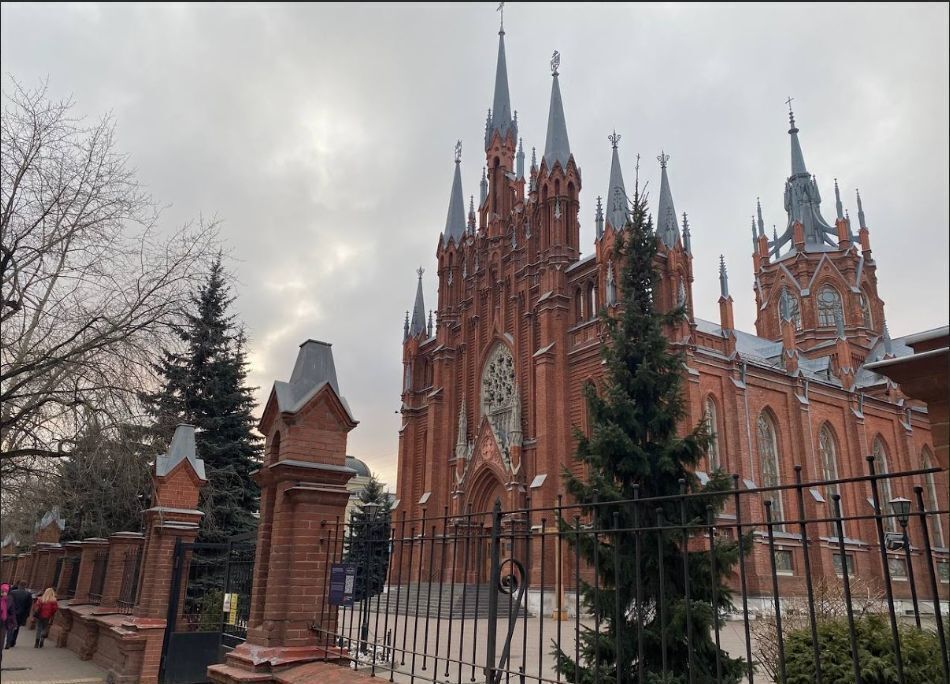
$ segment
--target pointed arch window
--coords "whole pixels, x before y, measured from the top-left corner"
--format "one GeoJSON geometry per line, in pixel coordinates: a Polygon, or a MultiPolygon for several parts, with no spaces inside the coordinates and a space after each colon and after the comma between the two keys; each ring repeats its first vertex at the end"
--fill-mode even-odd
{"type": "Polygon", "coordinates": [[[575,321],[580,322],[584,320],[584,298],[582,289],[578,286],[575,290],[574,300],[575,302],[575,321]]]}
{"type": "Polygon", "coordinates": [[[860,292],[858,295],[859,304],[861,309],[863,326],[866,328],[873,328],[873,321],[868,297],[864,292],[860,292]]]}
{"type": "Polygon", "coordinates": [[[714,472],[722,467],[720,458],[719,429],[718,414],[715,401],[711,395],[706,398],[704,405],[704,416],[709,432],[709,441],[707,449],[707,466],[710,472],[714,472]]]}
{"type": "MultiPolygon", "coordinates": [[[[826,423],[820,428],[818,446],[823,478],[826,482],[838,479],[837,457],[837,441],[831,427],[826,423]]],[[[830,513],[834,514],[833,496],[840,493],[840,487],[836,484],[825,484],[825,497],[830,513]]],[[[830,536],[836,536],[835,524],[829,521],[830,536]]],[[[843,500],[841,503],[842,517],[845,517],[843,500]]],[[[842,522],[842,530],[846,523],[842,522]]]]}
{"type": "Polygon", "coordinates": [[[598,307],[597,304],[597,289],[595,281],[588,282],[587,291],[588,308],[587,317],[590,320],[596,319],[598,307]]]}
{"type": "Polygon", "coordinates": [[[820,291],[818,297],[818,325],[821,327],[835,327],[839,316],[843,318],[842,304],[840,295],[837,290],[830,286],[825,286],[820,291]]]}
{"type": "MultiPolygon", "coordinates": [[[[767,411],[763,411],[759,416],[757,423],[757,445],[761,470],[763,487],[773,487],[781,484],[779,465],[780,461],[778,440],[774,420],[767,411]]],[[[773,508],[773,520],[784,520],[784,510],[781,491],[766,492],[766,497],[771,499],[773,508]]],[[[784,525],[777,525],[776,529],[784,529],[784,525]]]]}
{"type": "MultiPolygon", "coordinates": [[[[872,453],[875,460],[875,472],[880,475],[884,475],[889,473],[888,459],[886,446],[883,439],[878,435],[873,442],[872,453]]],[[[880,494],[880,504],[882,516],[890,513],[890,502],[893,498],[893,495],[890,478],[883,478],[878,480],[878,490],[880,494]]],[[[883,518],[883,525],[885,530],[891,532],[897,532],[897,523],[894,516],[883,518]]]]}
{"type": "MultiPolygon", "coordinates": [[[[935,473],[932,472],[925,475],[925,506],[928,511],[935,511],[940,509],[935,473]]],[[[931,516],[933,528],[933,539],[935,547],[946,548],[946,543],[940,514],[931,516]]],[[[933,468],[934,464],[932,454],[929,448],[925,446],[922,451],[922,464],[925,469],[933,468]]]]}
{"type": "Polygon", "coordinates": [[[787,287],[783,287],[780,295],[779,308],[779,322],[781,326],[783,320],[790,320],[793,324],[796,331],[802,331],[802,321],[799,300],[787,287]]]}

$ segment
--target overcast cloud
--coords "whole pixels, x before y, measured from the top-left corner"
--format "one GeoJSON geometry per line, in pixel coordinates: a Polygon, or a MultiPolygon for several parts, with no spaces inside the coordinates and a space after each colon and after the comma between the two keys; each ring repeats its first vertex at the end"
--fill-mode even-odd
{"type": "MultiPolygon", "coordinates": [[[[341,389],[361,423],[350,436],[349,449],[394,485],[404,311],[411,306],[417,266],[425,266],[426,305],[435,306],[434,249],[445,220],[455,139],[462,138],[464,194],[478,194],[486,108],[490,106],[497,46],[496,2],[465,5],[2,5],[2,71],[31,87],[48,78],[52,95],[73,95],[80,111],[94,117],[111,110],[118,124],[118,140],[154,197],[168,206],[163,221],[170,227],[201,215],[220,217],[238,283],[236,308],[251,337],[251,378],[263,403],[274,379],[288,378],[299,342],[309,337],[333,342],[341,389]]],[[[847,207],[855,214],[854,187],[861,189],[890,330],[895,337],[948,323],[948,5],[826,4],[792,5],[509,5],[505,17],[510,90],[526,146],[543,149],[550,85],[549,58],[554,49],[561,51],[561,85],[573,154],[583,172],[581,245],[592,247],[594,197],[605,192],[610,154],[607,135],[616,127],[629,188],[637,152],[642,155],[641,177],[658,188],[657,153],[665,148],[676,207],[689,213],[693,230],[696,315],[718,321],[718,255],[727,259],[738,327],[753,331],[750,217],[760,195],[767,224],[783,225],[782,193],[789,166],[786,99],[791,94],[808,169],[818,177],[825,217],[834,219],[833,178],[838,177],[847,207]]]]}

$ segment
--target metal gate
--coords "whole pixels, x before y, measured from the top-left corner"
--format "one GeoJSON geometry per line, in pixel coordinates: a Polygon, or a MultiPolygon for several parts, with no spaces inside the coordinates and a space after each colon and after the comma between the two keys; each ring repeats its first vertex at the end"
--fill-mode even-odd
{"type": "Polygon", "coordinates": [[[171,582],[167,624],[160,668],[160,680],[165,684],[196,684],[207,682],[207,667],[223,661],[224,655],[246,639],[255,549],[254,544],[246,541],[235,541],[224,543],[183,543],[179,540],[176,544],[171,582]]]}

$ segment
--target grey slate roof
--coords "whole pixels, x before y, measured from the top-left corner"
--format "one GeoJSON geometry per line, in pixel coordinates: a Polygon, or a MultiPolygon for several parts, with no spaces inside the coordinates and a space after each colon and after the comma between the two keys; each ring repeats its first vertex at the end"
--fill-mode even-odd
{"type": "Polygon", "coordinates": [[[363,461],[352,456],[346,455],[345,462],[346,467],[350,468],[356,472],[356,476],[360,477],[371,477],[371,473],[367,465],[363,461]]]}
{"type": "MultiPolygon", "coordinates": [[[[736,351],[747,361],[756,365],[778,369],[782,369],[782,341],[776,342],[734,329],[732,333],[736,336],[736,351]]],[[[866,365],[884,358],[886,351],[885,347],[889,345],[895,358],[909,355],[914,352],[905,342],[906,338],[895,339],[888,342],[882,334],[874,344],[863,364],[857,371],[854,378],[855,388],[860,389],[885,383],[885,378],[866,368],[866,365]]],[[[801,372],[807,377],[840,387],[840,382],[831,372],[831,353],[827,355],[815,358],[799,357],[798,365],[801,372]]],[[[718,323],[696,318],[697,330],[708,334],[724,336],[724,332],[718,323]]],[[[834,341],[829,341],[823,345],[831,352],[834,347],[834,341]]]]}
{"type": "Polygon", "coordinates": [[[557,162],[561,164],[562,168],[566,168],[571,153],[559,84],[558,74],[555,70],[553,74],[553,79],[550,103],[545,150],[542,160],[546,162],[550,171],[557,162]]]}
{"type": "Polygon", "coordinates": [[[668,247],[672,248],[675,244],[680,235],[677,216],[673,200],[666,168],[669,157],[661,152],[660,158],[661,168],[661,180],[659,198],[656,217],[656,233],[668,247]]]}
{"type": "Polygon", "coordinates": [[[445,233],[446,241],[454,240],[457,244],[464,235],[466,224],[465,213],[460,171],[460,160],[456,160],[455,165],[454,176],[450,196],[445,227],[445,233]]]}
{"type": "Polygon", "coordinates": [[[66,524],[65,520],[61,515],[60,510],[58,506],[53,506],[50,510],[46,512],[42,518],[35,524],[34,529],[37,530],[43,529],[54,523],[62,530],[64,530],[66,524]]]}
{"type": "Polygon", "coordinates": [[[280,411],[292,413],[298,411],[319,391],[326,385],[330,386],[340,401],[351,420],[355,420],[345,399],[340,392],[330,343],[309,339],[300,345],[297,358],[289,382],[275,381],[274,390],[280,411]]]}
{"type": "Polygon", "coordinates": [[[608,187],[606,220],[616,231],[623,228],[627,219],[627,197],[616,143],[613,143],[612,155],[608,187]]]}
{"type": "Polygon", "coordinates": [[[206,479],[204,461],[197,457],[195,442],[195,427],[187,424],[181,424],[177,426],[167,453],[157,456],[155,467],[157,477],[166,475],[182,461],[188,461],[194,471],[201,480],[206,479]]]}
{"type": "Polygon", "coordinates": [[[505,32],[500,29],[493,104],[489,124],[486,128],[486,134],[485,145],[487,149],[496,130],[504,138],[510,129],[514,131],[515,138],[517,138],[517,127],[512,117],[512,111],[510,102],[507,73],[504,39],[505,32]]]}

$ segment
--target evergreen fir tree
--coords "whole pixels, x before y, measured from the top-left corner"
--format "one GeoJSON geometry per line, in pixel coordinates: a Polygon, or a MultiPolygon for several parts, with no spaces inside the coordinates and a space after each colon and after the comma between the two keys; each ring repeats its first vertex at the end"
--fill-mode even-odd
{"type": "MultiPolygon", "coordinates": [[[[594,529],[604,531],[596,539],[592,531],[566,537],[576,554],[598,571],[599,589],[581,580],[581,599],[601,624],[600,634],[589,628],[582,630],[578,661],[556,648],[557,667],[569,682],[615,684],[636,682],[642,668],[645,682],[716,682],[717,650],[711,635],[714,619],[732,605],[725,580],[739,559],[736,542],[716,540],[716,570],[713,574],[702,530],[685,533],[679,528],[656,532],[657,526],[681,524],[681,500],[634,504],[633,499],[703,492],[709,495],[685,499],[685,520],[703,525],[709,513],[721,511],[731,484],[726,474],[717,471],[704,486],[693,473],[710,441],[705,420],[681,437],[677,429],[686,415],[682,389],[683,358],[669,348],[663,327],[680,322],[686,313],[682,307],[667,313],[657,311],[654,297],[659,279],[654,263],[658,242],[646,210],[646,201],[636,189],[630,219],[616,241],[616,260],[622,263],[619,312],[602,311],[601,317],[610,338],[601,351],[607,371],[600,391],[588,386],[587,395],[591,429],[589,437],[577,431],[576,459],[586,465],[585,478],[564,470],[566,488],[594,529]],[[691,538],[695,541],[688,554],[691,632],[688,643],[683,552],[691,538]],[[635,571],[635,526],[655,530],[639,532],[641,556],[639,572],[635,571]],[[642,621],[642,663],[638,656],[638,621],[642,621]],[[665,622],[667,649],[662,653],[661,624],[665,622]],[[641,602],[636,604],[638,578],[641,602]]],[[[733,682],[741,680],[743,661],[718,651],[723,681],[733,682]]],[[[571,521],[561,520],[562,531],[574,526],[571,521]]]]}
{"type": "Polygon", "coordinates": [[[227,310],[232,302],[221,258],[219,254],[212,264],[208,279],[193,298],[195,309],[177,331],[182,343],[181,351],[166,351],[158,370],[165,384],[160,391],[142,398],[154,420],[153,434],[161,448],[167,447],[178,423],[188,423],[196,426],[196,444],[199,457],[204,460],[208,482],[202,491],[201,509],[204,513],[199,541],[222,542],[233,536],[251,531],[255,525],[253,514],[258,508],[259,491],[249,474],[258,467],[262,440],[252,431],[255,426],[253,392],[255,388],[247,386],[246,339],[227,310]]]}
{"type": "Polygon", "coordinates": [[[357,570],[354,589],[354,601],[361,601],[365,598],[370,598],[382,592],[388,571],[390,553],[389,536],[392,503],[389,495],[384,490],[382,484],[374,474],[359,495],[359,501],[350,521],[349,534],[344,541],[344,561],[356,564],[357,570]]]}

